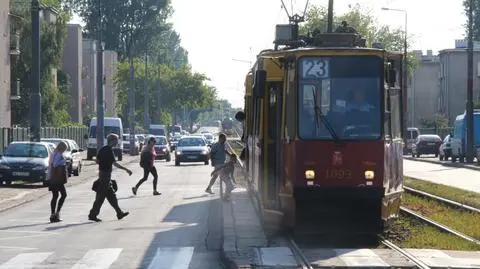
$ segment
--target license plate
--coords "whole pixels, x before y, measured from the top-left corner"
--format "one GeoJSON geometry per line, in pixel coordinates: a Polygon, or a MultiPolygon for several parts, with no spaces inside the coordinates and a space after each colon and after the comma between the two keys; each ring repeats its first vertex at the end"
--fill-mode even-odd
{"type": "Polygon", "coordinates": [[[28,176],[30,175],[29,172],[13,172],[11,173],[15,176],[28,176]]]}
{"type": "Polygon", "coordinates": [[[191,159],[197,159],[197,157],[195,156],[189,156],[186,158],[191,159]]]}
{"type": "Polygon", "coordinates": [[[435,145],[435,143],[428,143],[428,145],[431,145],[429,146],[434,145],[435,145]]]}

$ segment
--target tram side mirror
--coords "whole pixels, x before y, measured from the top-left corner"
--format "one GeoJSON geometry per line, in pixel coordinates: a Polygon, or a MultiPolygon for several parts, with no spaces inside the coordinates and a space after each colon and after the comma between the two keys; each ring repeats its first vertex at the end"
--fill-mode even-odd
{"type": "Polygon", "coordinates": [[[88,135],[86,133],[83,138],[86,140],[88,140],[88,135]]]}
{"type": "Polygon", "coordinates": [[[255,73],[255,77],[254,84],[253,88],[254,96],[258,98],[263,98],[265,94],[266,82],[266,78],[267,74],[266,71],[262,70],[257,70],[255,73]]]}
{"type": "Polygon", "coordinates": [[[244,121],[246,117],[244,112],[242,111],[240,111],[235,114],[235,118],[237,121],[242,122],[244,121]]]}

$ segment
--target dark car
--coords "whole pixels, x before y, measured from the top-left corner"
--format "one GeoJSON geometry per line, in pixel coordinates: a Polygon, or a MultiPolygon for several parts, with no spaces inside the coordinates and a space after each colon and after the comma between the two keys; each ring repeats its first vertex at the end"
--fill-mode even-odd
{"type": "Polygon", "coordinates": [[[67,146],[67,150],[65,151],[64,156],[67,162],[68,175],[71,176],[72,174],[75,176],[79,176],[82,168],[82,153],[83,151],[74,140],[57,138],[42,138],[41,141],[46,142],[53,143],[56,147],[60,141],[65,142],[67,146]]]}
{"type": "Polygon", "coordinates": [[[417,158],[425,154],[434,154],[436,158],[437,156],[438,158],[439,151],[440,145],[441,147],[442,142],[441,138],[437,135],[430,135],[427,134],[423,135],[419,135],[416,140],[412,146],[412,157],[417,157],[417,158]]]}
{"type": "Polygon", "coordinates": [[[46,181],[50,156],[54,150],[54,144],[45,142],[12,142],[5,150],[0,160],[0,181],[9,184],[13,181],[36,182],[41,182],[46,186],[46,181]]]}
{"type": "Polygon", "coordinates": [[[155,136],[156,143],[154,147],[156,154],[156,159],[161,160],[166,160],[166,162],[170,162],[171,160],[171,152],[166,136],[155,136]]]}
{"type": "Polygon", "coordinates": [[[178,141],[177,147],[175,153],[176,158],[175,165],[178,166],[183,162],[204,162],[205,166],[209,164],[209,156],[210,150],[205,139],[201,136],[187,136],[189,137],[184,137],[178,141]]]}

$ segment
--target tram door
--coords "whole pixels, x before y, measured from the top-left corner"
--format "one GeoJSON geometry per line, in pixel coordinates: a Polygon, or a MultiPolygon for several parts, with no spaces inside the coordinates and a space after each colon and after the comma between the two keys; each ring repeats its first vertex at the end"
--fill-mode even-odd
{"type": "Polygon", "coordinates": [[[267,144],[267,151],[264,156],[266,159],[264,163],[266,164],[266,175],[268,187],[268,199],[272,204],[278,205],[277,201],[280,188],[280,163],[281,149],[280,145],[281,137],[280,138],[281,130],[281,104],[282,98],[281,96],[282,92],[281,90],[282,82],[273,82],[268,84],[268,91],[266,96],[268,101],[268,116],[266,140],[267,144]]]}

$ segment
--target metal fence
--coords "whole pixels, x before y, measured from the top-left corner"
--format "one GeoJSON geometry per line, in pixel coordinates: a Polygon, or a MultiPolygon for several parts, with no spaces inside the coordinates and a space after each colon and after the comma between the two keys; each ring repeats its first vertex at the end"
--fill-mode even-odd
{"type": "MultiPolygon", "coordinates": [[[[88,134],[88,127],[67,127],[63,128],[49,127],[42,127],[41,130],[41,138],[59,138],[70,139],[76,141],[80,148],[84,148],[87,146],[84,137],[85,134],[88,134]]],[[[30,132],[29,128],[18,127],[16,128],[1,128],[0,137],[0,152],[3,152],[4,148],[11,142],[16,141],[30,141],[30,132]]]]}

